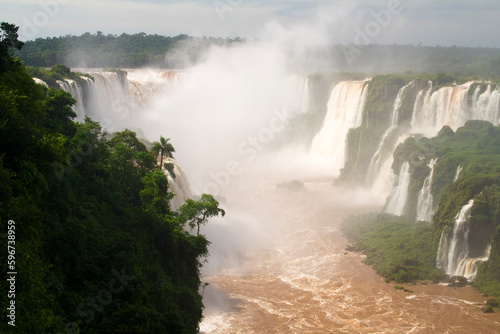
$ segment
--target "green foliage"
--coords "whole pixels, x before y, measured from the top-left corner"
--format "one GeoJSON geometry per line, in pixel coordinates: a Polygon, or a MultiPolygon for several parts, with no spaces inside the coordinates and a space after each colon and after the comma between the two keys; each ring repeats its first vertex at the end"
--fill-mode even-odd
{"type": "MultiPolygon", "coordinates": [[[[230,45],[239,45],[244,39],[227,39],[208,37],[193,37],[185,35],[174,36],[148,35],[144,33],[113,35],[106,35],[99,31],[93,34],[87,32],[79,36],[70,35],[48,38],[39,38],[33,41],[27,41],[24,48],[16,54],[29,66],[50,67],[59,63],[72,67],[103,68],[111,67],[136,68],[147,66],[166,68],[181,68],[200,60],[211,46],[230,45]]],[[[368,45],[351,57],[346,57],[345,50],[346,46],[332,45],[323,64],[331,64],[329,70],[348,72],[379,74],[396,73],[448,73],[440,76],[439,82],[447,82],[450,75],[470,77],[470,79],[500,77],[500,50],[492,48],[432,47],[405,45],[368,45]]]]}
{"type": "MultiPolygon", "coordinates": [[[[488,261],[478,264],[478,270],[474,284],[479,290],[489,295],[499,298],[500,296],[500,279],[499,275],[500,271],[500,225],[497,223],[491,239],[492,246],[488,261]]],[[[498,201],[496,201],[497,207],[494,209],[498,210],[498,201]]],[[[500,217],[497,214],[496,218],[500,217]]]]}
{"type": "MultiPolygon", "coordinates": [[[[159,168],[162,169],[163,165],[163,160],[164,156],[166,156],[170,158],[174,158],[173,157],[172,153],[176,151],[170,142],[170,138],[165,139],[164,137],[160,136],[160,141],[158,142],[153,142],[152,150],[151,151],[155,159],[157,159],[158,155],[160,155],[160,161],[159,168]]],[[[173,177],[174,179],[176,174],[172,173],[172,169],[171,164],[168,168],[172,175],[174,175],[173,177]]]]}
{"type": "Polygon", "coordinates": [[[434,279],[439,277],[443,274],[435,268],[436,248],[432,241],[432,227],[426,223],[415,223],[403,217],[399,217],[383,214],[367,214],[346,219],[342,225],[342,230],[351,242],[355,243],[355,250],[363,252],[366,256],[365,263],[373,266],[377,273],[389,280],[393,280],[399,283],[411,282],[424,279],[434,279]]]}
{"type": "Polygon", "coordinates": [[[500,128],[484,121],[473,120],[468,122],[454,133],[449,127],[444,127],[435,138],[410,138],[398,147],[394,155],[393,171],[397,171],[404,161],[409,161],[411,177],[408,194],[409,207],[406,213],[407,217],[414,219],[418,192],[422,185],[423,179],[429,175],[428,162],[432,159],[438,159],[434,171],[432,192],[436,209],[432,222],[433,238],[432,247],[436,249],[442,231],[450,229],[462,207],[474,198],[474,203],[469,220],[468,247],[470,257],[483,257],[486,247],[491,241],[491,250],[489,260],[478,264],[478,270],[475,280],[475,287],[493,296],[500,296],[500,238],[499,234],[500,218],[500,128]],[[456,181],[455,177],[458,166],[463,169],[456,181]]]}
{"type": "Polygon", "coordinates": [[[144,185],[144,189],[140,191],[141,202],[143,206],[145,211],[154,213],[161,216],[169,213],[168,206],[169,201],[173,198],[173,194],[170,192],[168,192],[169,187],[168,184],[168,180],[164,176],[163,172],[157,170],[151,174],[144,176],[141,180],[144,185]]]}
{"type": "Polygon", "coordinates": [[[218,45],[232,45],[241,43],[241,39],[203,38],[184,35],[174,36],[148,35],[144,33],[113,35],[105,35],[100,31],[95,34],[85,33],[79,36],[68,35],[59,37],[45,38],[39,38],[33,41],[27,41],[23,50],[17,52],[17,56],[24,61],[26,65],[41,67],[50,67],[56,64],[65,64],[70,67],[81,67],[98,68],[107,68],[111,70],[115,68],[138,68],[148,66],[167,68],[181,68],[200,59],[211,46],[218,45]]]}
{"type": "Polygon", "coordinates": [[[449,77],[461,76],[470,79],[500,77],[500,49],[494,48],[444,47],[439,46],[435,47],[406,45],[379,45],[373,44],[365,47],[346,63],[345,52],[342,52],[338,46],[334,47],[331,53],[332,62],[344,71],[359,72],[373,72],[377,74],[396,73],[405,73],[409,74],[426,73],[437,74],[442,73],[440,82],[449,82],[449,77]]]}
{"type": "Polygon", "coordinates": [[[75,81],[80,84],[84,84],[85,78],[93,80],[93,78],[91,75],[72,71],[67,67],[61,64],[57,64],[48,69],[40,67],[35,67],[27,66],[26,70],[31,77],[40,79],[46,83],[49,87],[53,88],[60,89],[60,87],[56,81],[61,80],[69,79],[75,81]]]}
{"type": "MultiPolygon", "coordinates": [[[[108,136],[98,123],[88,118],[82,123],[72,122],[75,115],[71,108],[75,100],[67,93],[36,85],[19,61],[0,51],[0,62],[4,67],[0,72],[0,195],[0,221],[16,221],[16,297],[17,313],[16,330],[20,333],[55,333],[78,330],[82,333],[197,333],[203,307],[200,292],[200,268],[208,252],[209,241],[202,235],[191,235],[182,227],[205,224],[209,217],[225,213],[211,196],[203,195],[200,202],[190,200],[181,213],[172,212],[168,203],[173,196],[166,175],[157,169],[153,155],[132,131],[127,130],[108,136]]],[[[67,76],[72,74],[64,66],[56,66],[51,71],[54,75],[67,76]]],[[[4,251],[0,259],[3,273],[7,271],[4,251]]],[[[0,332],[11,332],[4,320],[0,325],[0,332]]],[[[1,284],[0,289],[2,296],[7,296],[7,284],[1,284]]],[[[7,298],[1,298],[0,307],[7,309],[7,298]]],[[[0,247],[7,249],[6,238],[1,238],[0,247]]]]}
{"type": "Polygon", "coordinates": [[[193,229],[197,226],[197,235],[199,235],[201,225],[205,224],[207,222],[208,218],[220,215],[223,217],[225,215],[225,211],[219,208],[217,202],[212,195],[207,194],[203,194],[199,201],[195,201],[191,199],[187,199],[185,204],[184,204],[179,208],[179,212],[181,221],[188,223],[189,227],[193,229]]]}
{"type": "Polygon", "coordinates": [[[499,305],[499,304],[498,300],[494,298],[489,298],[491,299],[488,299],[486,303],[489,305],[491,305],[493,307],[498,307],[499,305]]]}
{"type": "Polygon", "coordinates": [[[488,305],[485,306],[483,310],[483,313],[493,313],[494,311],[492,306],[488,304],[488,305]]]}
{"type": "Polygon", "coordinates": [[[6,49],[11,49],[13,54],[14,50],[21,50],[25,43],[18,40],[18,33],[19,27],[15,26],[14,24],[10,24],[6,22],[1,22],[0,27],[2,33],[0,37],[0,42],[8,48],[6,49]]]}
{"type": "Polygon", "coordinates": [[[430,171],[427,165],[431,159],[438,159],[434,169],[432,192],[437,209],[435,219],[435,227],[440,230],[445,226],[451,225],[458,210],[488,185],[499,184],[500,180],[500,129],[487,121],[469,121],[455,132],[445,125],[435,138],[411,137],[397,147],[394,156],[393,171],[397,174],[405,160],[410,163],[411,179],[408,194],[408,201],[411,205],[407,212],[408,217],[416,218],[416,206],[418,193],[422,186],[424,179],[428,176],[430,171]],[[458,180],[454,183],[454,178],[459,165],[462,171],[458,180]]]}
{"type": "Polygon", "coordinates": [[[59,133],[67,137],[72,137],[76,131],[76,126],[72,121],[77,115],[71,108],[77,101],[68,93],[64,91],[51,88],[52,89],[45,90],[46,94],[46,101],[45,103],[46,113],[45,127],[55,133],[59,133]]]}

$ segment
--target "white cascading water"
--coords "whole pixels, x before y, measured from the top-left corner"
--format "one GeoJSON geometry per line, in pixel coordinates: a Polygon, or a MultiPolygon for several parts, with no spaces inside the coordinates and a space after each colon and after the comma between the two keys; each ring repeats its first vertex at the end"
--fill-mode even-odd
{"type": "Polygon", "coordinates": [[[469,120],[486,120],[497,126],[500,122],[500,89],[497,85],[493,88],[490,84],[483,93],[480,93],[480,86],[476,87],[469,102],[469,90],[473,82],[469,82],[465,84],[453,87],[444,87],[432,93],[432,83],[429,81],[429,88],[418,93],[414,108],[414,111],[411,123],[411,133],[421,133],[428,137],[435,136],[443,126],[448,125],[454,130],[463,125],[469,120]]]}
{"type": "Polygon", "coordinates": [[[309,110],[310,102],[309,82],[307,77],[302,76],[294,74],[291,74],[285,79],[284,88],[281,105],[285,113],[291,116],[305,113],[309,110]]]}
{"type": "Polygon", "coordinates": [[[342,81],[335,86],[328,101],[327,112],[321,129],[316,135],[313,140],[310,152],[313,159],[320,159],[328,161],[332,167],[332,171],[336,177],[342,167],[343,168],[345,162],[346,142],[346,137],[349,129],[359,127],[362,122],[362,115],[367,96],[368,86],[364,81],[342,81]]]}
{"type": "Polygon", "coordinates": [[[491,85],[488,85],[486,90],[480,95],[480,88],[481,87],[477,86],[473,94],[472,103],[472,113],[476,119],[486,120],[494,124],[499,124],[500,120],[500,87],[497,86],[495,89],[492,89],[491,85]]]}
{"type": "Polygon", "coordinates": [[[178,85],[182,80],[184,72],[182,71],[169,70],[171,71],[130,71],[128,74],[129,89],[135,105],[141,108],[145,108],[152,104],[154,99],[158,95],[165,94],[178,85]]]}
{"type": "Polygon", "coordinates": [[[33,81],[34,79],[35,83],[40,84],[46,87],[46,88],[50,88],[49,87],[47,84],[47,83],[40,79],[35,77],[33,77],[33,81]]]}
{"type": "Polygon", "coordinates": [[[69,79],[56,81],[60,87],[71,94],[77,102],[73,108],[77,116],[77,121],[83,121],[84,117],[88,116],[100,122],[105,126],[125,120],[134,111],[140,110],[148,106],[156,94],[166,92],[167,89],[179,82],[182,78],[182,72],[178,71],[168,71],[164,72],[152,71],[132,71],[126,75],[113,72],[89,72],[93,80],[86,77],[82,77],[82,84],[69,79]]]}
{"type": "MultiPolygon", "coordinates": [[[[388,194],[392,194],[395,186],[393,181],[397,177],[392,169],[392,165],[394,161],[394,159],[392,152],[386,160],[380,165],[380,171],[377,176],[372,182],[371,192],[380,196],[388,196],[388,194]]],[[[404,133],[400,136],[398,138],[394,144],[394,148],[403,143],[410,135],[404,133]]]]}
{"type": "Polygon", "coordinates": [[[82,77],[82,84],[78,84],[78,83],[70,79],[62,80],[58,80],[57,82],[63,91],[69,92],[76,101],[76,103],[73,107],[73,111],[77,114],[76,120],[83,121],[85,116],[87,116],[84,101],[87,95],[86,93],[91,85],[94,84],[92,80],[86,77],[82,77]]]}
{"type": "Polygon", "coordinates": [[[172,158],[167,157],[164,161],[164,163],[173,164],[173,171],[175,179],[168,170],[164,169],[166,175],[170,186],[172,191],[175,195],[170,202],[171,209],[176,210],[183,204],[185,203],[186,199],[191,198],[192,194],[187,177],[179,164],[172,158]]]}
{"type": "Polygon", "coordinates": [[[415,101],[413,108],[412,119],[411,124],[411,128],[415,127],[415,122],[416,122],[418,118],[418,114],[422,112],[423,108],[427,105],[430,99],[432,90],[433,89],[433,85],[432,81],[428,81],[427,84],[428,88],[424,90],[420,90],[417,95],[415,101]]]}
{"type": "MultiPolygon", "coordinates": [[[[370,162],[366,181],[368,185],[373,182],[377,177],[380,171],[382,155],[382,150],[386,141],[398,126],[399,117],[399,113],[406,88],[407,88],[413,85],[413,81],[407,85],[403,87],[399,90],[396,98],[393,105],[393,109],[391,117],[391,123],[388,129],[383,134],[375,152],[370,162]]],[[[391,153],[395,148],[394,146],[391,150],[391,153]]]]}
{"type": "Polygon", "coordinates": [[[396,184],[393,189],[392,195],[390,197],[387,205],[384,212],[390,213],[396,215],[403,215],[407,200],[408,193],[408,189],[410,181],[409,162],[405,162],[401,167],[400,173],[394,183],[396,184]]]}
{"type": "Polygon", "coordinates": [[[467,204],[463,206],[455,218],[455,222],[451,233],[443,231],[441,236],[436,263],[437,267],[443,270],[448,274],[454,276],[461,276],[466,277],[469,281],[473,281],[477,273],[477,262],[488,260],[491,248],[491,244],[487,246],[485,251],[482,257],[474,258],[469,258],[469,250],[468,239],[470,231],[470,223],[469,225],[470,212],[474,203],[472,198],[467,204]]]}
{"type": "Polygon", "coordinates": [[[432,159],[427,166],[431,169],[428,177],[424,181],[422,188],[419,193],[418,197],[417,206],[417,221],[426,221],[430,222],[432,218],[432,215],[434,211],[433,204],[432,187],[432,183],[434,171],[434,167],[438,159],[432,159]]]}
{"type": "Polygon", "coordinates": [[[427,99],[428,93],[423,100],[422,106],[419,111],[414,112],[411,127],[413,133],[421,133],[428,137],[435,136],[444,125],[448,125],[454,130],[463,125],[468,120],[474,118],[470,111],[468,104],[468,92],[470,87],[473,82],[469,82],[463,85],[452,87],[443,87],[436,91],[427,99]]]}
{"type": "MultiPolygon", "coordinates": [[[[469,102],[469,91],[472,81],[463,85],[452,87],[444,87],[433,92],[433,84],[429,80],[427,88],[418,92],[415,100],[410,128],[406,134],[408,136],[420,133],[428,137],[436,136],[441,128],[446,125],[450,126],[454,130],[463,125],[469,120],[473,119],[490,121],[494,125],[500,125],[500,87],[489,85],[484,92],[480,93],[480,86],[476,87],[469,102]]],[[[373,190],[379,193],[385,188],[381,186],[386,180],[391,171],[384,171],[382,167],[373,184],[373,190]]],[[[381,166],[391,166],[385,163],[381,166]]],[[[390,193],[386,192],[385,197],[390,193]]],[[[397,146],[395,145],[393,152],[397,146]]]]}
{"type": "Polygon", "coordinates": [[[462,170],[462,166],[460,164],[457,168],[454,178],[453,182],[457,181],[459,177],[462,170]]]}

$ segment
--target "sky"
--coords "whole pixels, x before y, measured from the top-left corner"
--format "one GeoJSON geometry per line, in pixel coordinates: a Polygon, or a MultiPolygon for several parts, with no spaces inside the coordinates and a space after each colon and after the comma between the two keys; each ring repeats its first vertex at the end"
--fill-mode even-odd
{"type": "MultiPolygon", "coordinates": [[[[260,38],[269,25],[278,25],[285,30],[301,26],[321,27],[321,34],[327,32],[328,40],[335,44],[404,44],[423,45],[500,47],[500,1],[496,0],[303,0],[192,0],[188,1],[162,0],[0,0],[0,20],[20,25],[20,39],[25,41],[40,38],[69,35],[79,35],[86,32],[95,33],[101,30],[104,34],[141,33],[175,36],[181,34],[200,36],[260,38]]],[[[311,27],[311,35],[316,30],[311,27]]]]}

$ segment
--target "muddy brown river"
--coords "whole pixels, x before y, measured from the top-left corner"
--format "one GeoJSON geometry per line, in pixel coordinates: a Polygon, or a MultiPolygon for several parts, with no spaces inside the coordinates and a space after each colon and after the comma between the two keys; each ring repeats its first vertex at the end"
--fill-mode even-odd
{"type": "MultiPolygon", "coordinates": [[[[205,317],[200,327],[200,333],[426,333],[500,333],[500,312],[489,314],[482,313],[480,308],[487,299],[471,287],[453,288],[429,282],[403,285],[412,293],[394,289],[395,283],[385,283],[383,278],[377,275],[371,267],[362,263],[363,255],[345,251],[348,242],[340,230],[342,219],[350,215],[381,210],[380,201],[360,191],[349,191],[333,187],[326,181],[305,182],[302,190],[277,188],[273,182],[262,182],[258,184],[239,184],[226,194],[228,212],[233,205],[255,220],[254,233],[248,236],[260,246],[252,247],[237,261],[210,271],[203,280],[210,284],[205,293],[205,317]]],[[[244,233],[235,226],[226,225],[225,229],[234,229],[236,233],[244,233]]],[[[216,262],[219,255],[215,252],[210,260],[216,262]]]]}

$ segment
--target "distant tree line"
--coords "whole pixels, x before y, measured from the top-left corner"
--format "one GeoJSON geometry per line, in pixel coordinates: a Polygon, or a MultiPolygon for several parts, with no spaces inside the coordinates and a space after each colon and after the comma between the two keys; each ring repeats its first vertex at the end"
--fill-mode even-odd
{"type": "Polygon", "coordinates": [[[158,35],[150,35],[143,33],[114,35],[110,34],[106,35],[99,31],[95,34],[85,33],[80,36],[69,35],[58,37],[39,38],[33,41],[27,41],[22,49],[16,53],[17,57],[23,60],[25,65],[41,67],[50,67],[56,64],[64,64],[69,67],[81,67],[98,68],[107,67],[136,68],[150,66],[165,68],[181,68],[198,61],[210,46],[217,45],[230,45],[244,41],[240,38],[232,39],[205,37],[193,37],[186,35],[179,35],[174,37],[158,35]]]}
{"type": "Polygon", "coordinates": [[[445,47],[416,46],[410,45],[378,45],[374,44],[361,48],[357,47],[339,46],[332,47],[329,53],[329,57],[335,60],[336,66],[346,71],[351,71],[382,74],[410,72],[419,73],[445,73],[457,76],[464,76],[478,78],[485,78],[500,77],[500,48],[495,48],[445,47]]]}
{"type": "MultiPolygon", "coordinates": [[[[95,34],[87,33],[80,36],[69,35],[49,38],[39,38],[33,41],[27,41],[21,50],[16,51],[16,56],[24,61],[25,66],[50,67],[57,64],[63,64],[69,67],[78,67],[101,68],[105,67],[136,68],[148,66],[163,68],[182,68],[199,61],[211,46],[228,46],[245,42],[242,38],[228,39],[209,37],[196,37],[181,35],[174,37],[141,33],[134,34],[106,35],[99,31],[95,34]]],[[[484,48],[399,45],[383,45],[371,44],[362,46],[357,45],[333,45],[326,49],[309,54],[307,59],[293,63],[297,70],[306,70],[312,67],[328,71],[378,73],[398,73],[407,72],[434,73],[443,72],[455,75],[486,78],[500,77],[500,48],[484,48]]]]}

